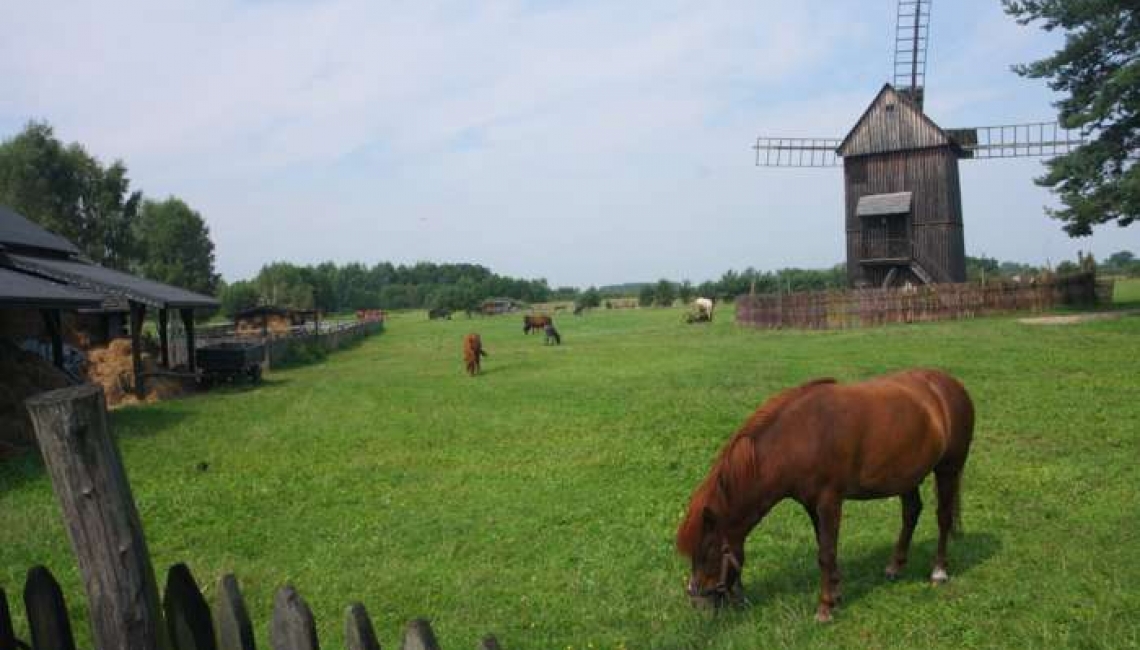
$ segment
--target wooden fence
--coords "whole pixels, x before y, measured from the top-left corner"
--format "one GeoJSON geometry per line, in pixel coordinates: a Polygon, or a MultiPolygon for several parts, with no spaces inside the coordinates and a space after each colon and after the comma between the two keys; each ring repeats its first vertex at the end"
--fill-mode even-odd
{"type": "Polygon", "coordinates": [[[269,368],[289,362],[301,357],[314,348],[326,352],[331,352],[346,346],[364,337],[383,331],[385,321],[375,319],[341,322],[321,322],[318,332],[314,326],[292,328],[288,333],[275,334],[270,333],[266,336],[237,336],[231,326],[217,327],[201,330],[198,337],[199,347],[214,343],[238,341],[259,341],[264,343],[266,351],[265,367],[269,368]]]}
{"type": "Polygon", "coordinates": [[[1094,274],[1086,273],[1056,278],[1035,283],[943,284],[909,288],[867,289],[739,296],[736,302],[736,319],[739,324],[768,329],[792,328],[805,329],[846,329],[899,323],[950,320],[1019,312],[1040,312],[1063,306],[1088,306],[1111,301],[1112,282],[1097,282],[1094,274]]]}
{"type": "MultiPolygon", "coordinates": [[[[256,650],[254,627],[236,578],[230,573],[218,579],[212,606],[207,601],[186,564],[176,564],[168,569],[161,606],[165,637],[171,650],[256,650]]],[[[58,582],[49,570],[41,565],[28,570],[23,592],[28,634],[26,641],[16,637],[6,592],[0,587],[0,650],[77,650],[65,598],[58,582]]],[[[313,614],[306,602],[292,586],[286,584],[276,591],[268,629],[269,647],[273,650],[316,650],[320,647],[313,614]]],[[[380,650],[381,646],[370,617],[363,604],[355,601],[346,607],[344,625],[344,647],[348,650],[380,650]]],[[[437,650],[442,649],[428,620],[416,619],[406,624],[400,649],[437,650]]],[[[500,646],[494,635],[486,635],[477,646],[480,650],[498,650],[500,646]]]]}
{"type": "MultiPolygon", "coordinates": [[[[213,609],[209,607],[188,568],[182,563],[169,568],[163,598],[159,597],[149,552],[121,458],[108,424],[103,390],[90,384],[46,392],[27,400],[38,443],[57,498],[85,589],[95,650],[254,650],[253,628],[236,580],[231,574],[221,577],[213,609]]],[[[6,596],[0,587],[0,650],[76,650],[67,608],[60,586],[46,568],[36,566],[29,571],[23,592],[29,641],[17,640],[6,596]]],[[[273,650],[316,650],[319,646],[313,614],[295,589],[287,585],[277,590],[269,630],[269,647],[273,650]]],[[[364,606],[353,602],[346,611],[345,642],[349,650],[378,650],[380,646],[364,606]]],[[[417,619],[408,624],[401,648],[405,650],[440,650],[428,621],[417,619]]],[[[499,648],[493,636],[483,638],[480,649],[499,648]]]]}

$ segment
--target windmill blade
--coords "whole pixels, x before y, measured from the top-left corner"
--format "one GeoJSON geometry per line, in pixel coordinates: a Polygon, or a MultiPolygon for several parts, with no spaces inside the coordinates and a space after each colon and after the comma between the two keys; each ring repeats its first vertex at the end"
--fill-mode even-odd
{"type": "Polygon", "coordinates": [[[1082,133],[1064,128],[1054,121],[1009,125],[987,126],[962,129],[946,129],[947,135],[961,147],[967,158],[1053,157],[1069,153],[1087,141],[1082,133]]]}
{"type": "Polygon", "coordinates": [[[893,83],[895,89],[908,96],[921,108],[923,106],[930,19],[930,8],[931,0],[898,0],[895,40],[893,83]]]}
{"type": "Polygon", "coordinates": [[[761,136],[753,147],[756,152],[756,166],[769,167],[834,167],[842,164],[836,150],[842,140],[834,138],[778,138],[761,136]]]}

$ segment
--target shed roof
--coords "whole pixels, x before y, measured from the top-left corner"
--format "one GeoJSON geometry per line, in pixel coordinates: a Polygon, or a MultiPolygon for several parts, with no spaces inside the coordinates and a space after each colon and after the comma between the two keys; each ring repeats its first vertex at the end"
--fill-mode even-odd
{"type": "Polygon", "coordinates": [[[73,288],[12,270],[0,268],[0,308],[78,309],[83,308],[98,308],[102,304],[103,296],[92,292],[73,288]]]}
{"type": "Polygon", "coordinates": [[[220,304],[216,299],[162,283],[142,278],[97,265],[77,260],[52,259],[19,255],[8,255],[9,262],[19,270],[45,277],[77,287],[111,295],[158,308],[217,308],[220,304]]]}
{"type": "Polygon", "coordinates": [[[899,192],[887,194],[866,195],[859,198],[857,206],[856,213],[858,217],[903,214],[909,213],[912,205],[912,192],[899,192]]]}
{"type": "Polygon", "coordinates": [[[66,239],[47,230],[24,217],[4,205],[0,205],[0,248],[16,250],[21,249],[35,249],[68,255],[76,255],[80,253],[79,249],[66,239]]]}

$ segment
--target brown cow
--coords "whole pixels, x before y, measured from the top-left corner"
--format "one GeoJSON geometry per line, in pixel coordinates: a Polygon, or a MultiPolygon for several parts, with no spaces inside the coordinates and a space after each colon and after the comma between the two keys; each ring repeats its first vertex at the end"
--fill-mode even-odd
{"type": "Polygon", "coordinates": [[[489,356],[482,347],[480,335],[475,333],[470,333],[464,337],[464,358],[468,374],[473,376],[479,373],[481,369],[480,357],[489,356]]]}
{"type": "Polygon", "coordinates": [[[528,334],[532,331],[543,331],[549,323],[553,327],[553,317],[546,315],[524,315],[523,318],[524,327],[523,328],[524,334],[528,334]]]}

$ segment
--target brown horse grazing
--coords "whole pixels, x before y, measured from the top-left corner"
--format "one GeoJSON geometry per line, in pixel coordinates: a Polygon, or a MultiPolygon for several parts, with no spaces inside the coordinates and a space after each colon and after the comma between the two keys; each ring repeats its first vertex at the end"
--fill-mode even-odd
{"type": "Polygon", "coordinates": [[[894,579],[905,565],[913,532],[922,507],[919,486],[927,475],[934,472],[938,504],[939,538],[931,581],[938,583],[948,580],[946,554],[947,538],[957,521],[960,477],[968,454],[974,423],[974,407],[964,387],[954,378],[940,371],[919,369],[892,374],[857,384],[841,385],[830,379],[817,380],[775,395],[756,411],[722,449],[709,474],[692,495],[686,517],[678,529],[677,548],[693,562],[687,591],[694,604],[720,605],[728,598],[740,597],[745,538],[778,502],[791,497],[805,508],[815,528],[821,577],[821,593],[816,617],[821,623],[829,620],[840,596],[836,551],[843,499],[902,498],[902,529],[885,574],[894,579]]]}
{"type": "Polygon", "coordinates": [[[480,335],[475,333],[470,333],[465,336],[464,341],[464,357],[467,371],[469,375],[473,376],[479,373],[481,369],[481,362],[479,358],[489,356],[482,347],[480,335]]]}

